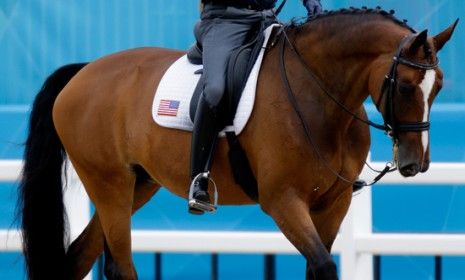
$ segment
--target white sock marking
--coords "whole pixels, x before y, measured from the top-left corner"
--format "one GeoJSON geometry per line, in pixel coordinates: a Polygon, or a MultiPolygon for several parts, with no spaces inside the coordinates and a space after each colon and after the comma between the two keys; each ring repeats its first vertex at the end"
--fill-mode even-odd
{"type": "MultiPolygon", "coordinates": [[[[436,76],[436,74],[435,70],[431,69],[426,71],[424,78],[420,84],[419,85],[419,86],[423,93],[424,108],[423,119],[422,121],[424,122],[428,121],[429,111],[429,106],[428,101],[432,91],[436,76]]],[[[421,136],[423,147],[425,153],[428,146],[429,138],[429,132],[427,131],[423,131],[421,136]]]]}

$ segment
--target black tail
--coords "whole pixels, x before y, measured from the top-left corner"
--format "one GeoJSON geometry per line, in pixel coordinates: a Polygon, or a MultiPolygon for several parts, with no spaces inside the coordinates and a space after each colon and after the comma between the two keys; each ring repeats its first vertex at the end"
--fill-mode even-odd
{"type": "Polygon", "coordinates": [[[23,239],[23,250],[26,261],[29,279],[64,279],[65,267],[65,245],[67,241],[66,216],[63,202],[62,185],[62,174],[63,166],[66,156],[63,146],[55,130],[52,118],[52,108],[58,94],[75,74],[87,64],[71,64],[62,67],[49,76],[35,99],[30,117],[29,132],[25,147],[24,158],[24,164],[19,189],[18,208],[21,224],[23,239]]]}

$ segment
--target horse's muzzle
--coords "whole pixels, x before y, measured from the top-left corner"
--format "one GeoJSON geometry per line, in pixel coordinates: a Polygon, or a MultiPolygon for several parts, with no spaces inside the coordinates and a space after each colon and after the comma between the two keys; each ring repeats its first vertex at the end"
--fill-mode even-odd
{"type": "Polygon", "coordinates": [[[420,170],[421,169],[419,164],[415,163],[410,163],[399,167],[399,172],[400,172],[402,176],[407,177],[415,176],[420,170]]]}

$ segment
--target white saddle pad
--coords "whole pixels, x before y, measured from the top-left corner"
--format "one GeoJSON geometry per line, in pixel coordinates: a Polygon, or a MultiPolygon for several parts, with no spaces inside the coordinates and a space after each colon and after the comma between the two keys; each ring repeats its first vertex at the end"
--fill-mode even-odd
{"type": "MultiPolygon", "coordinates": [[[[194,65],[189,62],[186,55],[184,55],[171,65],[161,80],[156,91],[152,108],[152,114],[155,122],[159,125],[164,127],[173,128],[189,131],[193,130],[193,124],[189,116],[190,101],[200,77],[200,74],[194,74],[194,72],[202,68],[202,65],[194,65]]],[[[252,69],[240,100],[234,121],[234,130],[237,136],[243,130],[252,112],[255,98],[255,94],[259,71],[262,63],[264,52],[264,47],[260,53],[252,69]]],[[[266,47],[269,38],[274,24],[264,31],[265,39],[262,46],[266,47]]],[[[232,131],[231,126],[226,129],[232,131]]],[[[224,136],[224,133],[219,134],[224,136]]]]}

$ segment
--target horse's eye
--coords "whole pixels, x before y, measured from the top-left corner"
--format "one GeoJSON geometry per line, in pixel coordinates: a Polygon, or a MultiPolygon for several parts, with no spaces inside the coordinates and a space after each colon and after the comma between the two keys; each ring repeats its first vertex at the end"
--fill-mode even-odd
{"type": "Polygon", "coordinates": [[[398,89],[401,94],[410,94],[414,92],[415,90],[415,85],[404,83],[399,83],[398,89]]]}

